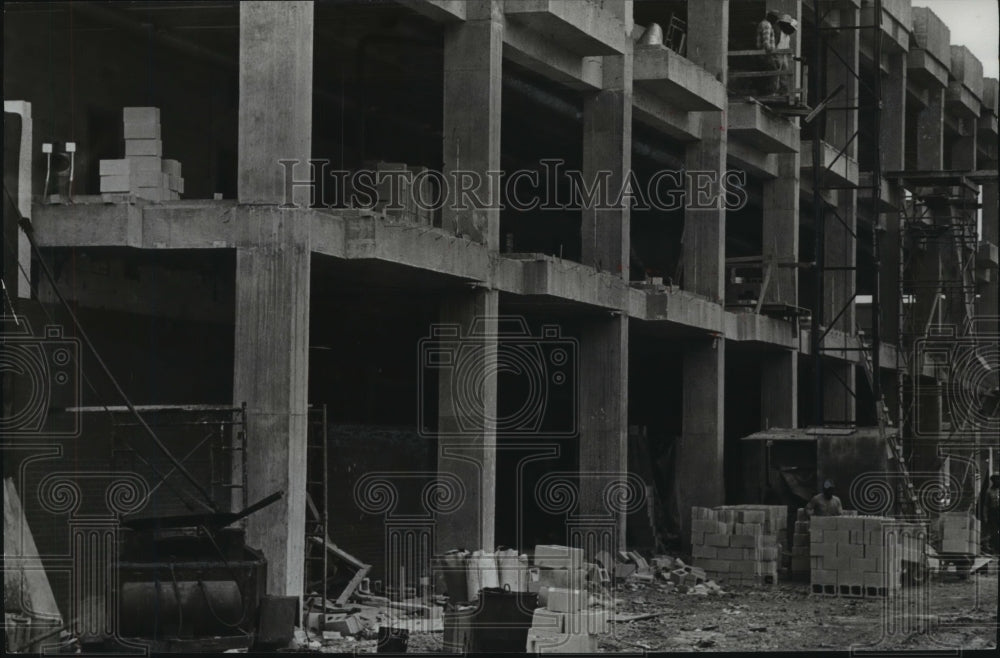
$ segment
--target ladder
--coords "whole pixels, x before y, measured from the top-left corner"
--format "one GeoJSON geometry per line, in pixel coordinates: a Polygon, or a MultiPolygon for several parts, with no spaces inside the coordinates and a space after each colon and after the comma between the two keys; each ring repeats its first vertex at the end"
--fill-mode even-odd
{"type": "MultiPolygon", "coordinates": [[[[899,434],[894,428],[884,397],[880,396],[875,402],[878,432],[886,447],[886,455],[889,461],[897,466],[904,488],[902,503],[902,507],[904,515],[922,520],[926,515],[921,505],[907,467],[899,439],[899,434]]],[[[871,352],[872,346],[866,342],[864,332],[857,327],[856,336],[864,374],[871,390],[875,391],[874,380],[875,376],[871,352]]]]}
{"type": "Polygon", "coordinates": [[[309,409],[306,452],[307,456],[306,481],[306,495],[307,499],[305,532],[306,538],[305,573],[305,599],[318,587],[321,610],[328,598],[329,564],[328,552],[321,549],[317,550],[316,543],[328,541],[328,516],[327,512],[328,490],[328,482],[327,407],[323,406],[309,409]]]}

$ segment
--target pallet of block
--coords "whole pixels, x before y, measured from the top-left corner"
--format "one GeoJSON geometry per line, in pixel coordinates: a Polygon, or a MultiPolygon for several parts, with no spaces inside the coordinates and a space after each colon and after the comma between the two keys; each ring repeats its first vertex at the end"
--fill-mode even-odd
{"type": "Polygon", "coordinates": [[[707,578],[729,584],[759,585],[777,583],[777,567],[780,554],[779,545],[779,530],[784,524],[785,507],[780,506],[722,506],[715,508],[692,507],[692,554],[695,565],[704,570],[707,578]]]}
{"type": "Polygon", "coordinates": [[[980,551],[981,539],[980,535],[981,531],[980,521],[967,511],[960,512],[943,512],[932,523],[933,534],[936,538],[935,549],[941,554],[955,554],[978,555],[980,551]]]}
{"type": "Polygon", "coordinates": [[[873,597],[878,598],[895,595],[901,587],[902,565],[904,561],[922,561],[923,543],[926,539],[926,529],[922,524],[901,522],[889,517],[861,516],[813,516],[810,522],[810,580],[812,593],[819,595],[849,597],[873,597]]]}

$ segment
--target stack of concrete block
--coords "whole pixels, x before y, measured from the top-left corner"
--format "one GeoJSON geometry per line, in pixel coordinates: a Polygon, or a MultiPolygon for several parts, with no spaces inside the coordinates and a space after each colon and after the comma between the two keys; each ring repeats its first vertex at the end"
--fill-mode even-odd
{"type": "Polygon", "coordinates": [[[528,634],[526,649],[528,653],[591,653],[597,651],[597,641],[594,635],[607,633],[609,629],[609,616],[607,610],[589,606],[589,595],[586,591],[555,587],[547,588],[545,605],[534,611],[531,628],[528,634]]]}
{"type": "Polygon", "coordinates": [[[911,537],[910,533],[901,532],[901,525],[892,518],[863,516],[814,516],[810,523],[811,588],[814,594],[855,597],[882,597],[896,593],[900,586],[902,562],[901,553],[905,537],[911,537]]]}
{"type": "Polygon", "coordinates": [[[125,147],[125,158],[99,161],[100,191],[109,201],[117,194],[130,194],[138,198],[155,201],[179,199],[184,187],[180,164],[177,160],[163,159],[159,109],[154,107],[125,107],[123,112],[125,147]]]}
{"type": "Polygon", "coordinates": [[[980,529],[980,520],[967,512],[944,512],[933,523],[934,534],[939,538],[937,549],[940,553],[979,554],[981,544],[980,529]]]}
{"type": "Polygon", "coordinates": [[[544,588],[563,588],[573,590],[586,590],[588,568],[584,561],[584,554],[581,548],[556,545],[537,545],[534,552],[533,565],[529,570],[528,591],[538,593],[544,588]]]}
{"type": "Polygon", "coordinates": [[[698,507],[692,508],[692,553],[696,566],[704,570],[707,578],[730,584],[773,584],[777,582],[777,570],[780,553],[780,537],[786,529],[786,508],[782,506],[747,506],[723,506],[711,509],[698,507]]]}
{"type": "Polygon", "coordinates": [[[808,515],[803,508],[798,508],[792,539],[790,573],[795,578],[808,578],[811,569],[810,554],[810,527],[808,515]]]}

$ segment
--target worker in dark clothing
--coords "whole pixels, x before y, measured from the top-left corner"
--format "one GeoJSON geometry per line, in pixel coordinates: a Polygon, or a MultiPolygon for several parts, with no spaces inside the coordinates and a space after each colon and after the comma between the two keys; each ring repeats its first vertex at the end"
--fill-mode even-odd
{"type": "MultiPolygon", "coordinates": [[[[776,29],[780,16],[777,11],[769,10],[764,19],[757,25],[756,42],[756,49],[766,51],[760,58],[760,71],[779,71],[781,67],[781,59],[775,52],[777,46],[776,29]]],[[[764,95],[770,95],[776,93],[778,89],[779,80],[777,76],[759,78],[758,92],[764,95]]]]}
{"type": "Polygon", "coordinates": [[[978,515],[981,523],[981,534],[983,550],[993,554],[1000,552],[1000,474],[992,474],[989,479],[988,486],[984,486],[980,495],[978,515]]]}
{"type": "Polygon", "coordinates": [[[826,480],[823,485],[822,492],[813,497],[808,503],[805,509],[809,516],[840,516],[843,510],[841,500],[834,493],[835,488],[832,480],[826,480]]]}

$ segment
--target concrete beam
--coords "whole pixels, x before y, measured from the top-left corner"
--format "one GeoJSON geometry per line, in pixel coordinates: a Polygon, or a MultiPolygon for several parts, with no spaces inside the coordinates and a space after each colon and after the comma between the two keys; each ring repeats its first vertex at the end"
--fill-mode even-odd
{"type": "MultiPolygon", "coordinates": [[[[444,91],[443,148],[445,177],[451,177],[455,171],[477,172],[482,179],[475,191],[481,199],[489,199],[498,191],[490,189],[490,179],[486,173],[500,171],[501,85],[504,23],[501,2],[497,0],[477,0],[466,8],[470,19],[464,23],[446,26],[444,37],[444,91]]],[[[454,185],[450,186],[448,199],[442,213],[442,225],[446,230],[484,244],[493,252],[499,249],[499,212],[496,203],[488,203],[486,208],[461,209],[462,202],[454,185]]]]}
{"type": "Polygon", "coordinates": [[[751,176],[767,180],[776,178],[778,174],[778,163],[779,155],[774,153],[766,153],[756,148],[736,140],[729,140],[727,144],[727,150],[728,166],[732,169],[743,169],[751,176]]]}
{"type": "MultiPolygon", "coordinates": [[[[303,591],[305,538],[305,519],[310,267],[310,224],[299,211],[277,209],[284,200],[284,177],[278,158],[305,162],[311,155],[313,11],[312,2],[246,2],[240,4],[240,92],[238,170],[238,198],[241,204],[269,204],[241,208],[236,220],[245,226],[244,238],[237,245],[233,399],[236,406],[247,402],[247,465],[250,501],[257,500],[280,489],[285,498],[247,519],[247,543],[262,549],[268,560],[268,592],[277,595],[301,595],[303,591]]],[[[297,203],[308,203],[308,190],[301,189],[297,203]]]]}
{"type": "Polygon", "coordinates": [[[449,22],[462,21],[466,19],[466,0],[396,0],[401,4],[437,22],[449,22]]]}
{"type": "Polygon", "coordinates": [[[634,74],[635,86],[668,100],[676,108],[685,111],[725,110],[727,99],[726,88],[711,73],[662,45],[637,45],[634,54],[634,74]]]}
{"type": "Polygon", "coordinates": [[[506,22],[503,33],[503,56],[515,63],[523,67],[569,88],[581,90],[601,90],[603,78],[601,57],[583,57],[565,48],[526,26],[515,22],[506,22]]]}
{"type": "MultiPolygon", "coordinates": [[[[821,187],[856,187],[859,181],[859,170],[857,160],[852,156],[840,153],[838,149],[826,142],[821,142],[821,149],[822,158],[821,165],[821,187]]],[[[812,178],[813,154],[812,141],[803,141],[800,146],[802,179],[811,182],[812,178]]]]}
{"type": "Polygon", "coordinates": [[[728,121],[729,143],[740,142],[765,153],[795,153],[799,151],[800,138],[799,129],[794,122],[774,114],[760,103],[742,100],[731,100],[728,105],[728,121]]]}
{"type": "Polygon", "coordinates": [[[680,110],[675,107],[668,101],[638,86],[633,91],[633,115],[636,120],[661,132],[672,139],[683,142],[695,141],[700,139],[700,129],[701,125],[696,114],[680,110]]]}
{"type": "Polygon", "coordinates": [[[530,27],[554,42],[582,56],[622,55],[630,42],[623,19],[602,3],[586,0],[505,0],[503,9],[510,21],[519,22],[530,27]]]}

